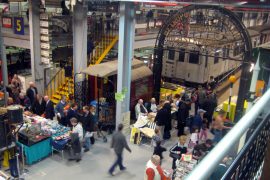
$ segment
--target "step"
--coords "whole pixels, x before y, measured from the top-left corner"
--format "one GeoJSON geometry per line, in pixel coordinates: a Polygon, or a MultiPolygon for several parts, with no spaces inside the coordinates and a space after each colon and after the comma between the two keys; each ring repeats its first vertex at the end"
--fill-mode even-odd
{"type": "Polygon", "coordinates": [[[51,100],[54,104],[58,104],[59,102],[59,100],[52,98],[51,100]]]}
{"type": "Polygon", "coordinates": [[[67,82],[62,86],[66,87],[71,86],[69,87],[74,87],[74,83],[69,82],[71,83],[69,83],[67,82]]]}
{"type": "MultiPolygon", "coordinates": [[[[60,91],[64,91],[68,92],[69,90],[69,88],[67,87],[63,87],[59,88],[60,91]]],[[[72,88],[70,88],[70,92],[74,92],[74,89],[72,88]]]]}
{"type": "Polygon", "coordinates": [[[70,80],[67,80],[63,83],[68,84],[68,82],[71,84],[75,83],[73,81],[73,79],[68,79],[70,80]]]}
{"type": "Polygon", "coordinates": [[[56,94],[63,96],[62,95],[68,96],[69,95],[68,92],[62,91],[56,91],[56,94]]]}
{"type": "Polygon", "coordinates": [[[61,95],[54,94],[53,97],[55,99],[61,100],[59,99],[61,99],[61,95]]]}

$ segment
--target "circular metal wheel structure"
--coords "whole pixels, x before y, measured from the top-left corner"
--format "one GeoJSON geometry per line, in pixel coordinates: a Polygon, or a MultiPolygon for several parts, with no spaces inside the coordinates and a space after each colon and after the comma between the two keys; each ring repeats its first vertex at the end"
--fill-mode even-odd
{"type": "MultiPolygon", "coordinates": [[[[161,28],[157,37],[154,55],[154,97],[159,100],[160,96],[161,81],[162,73],[163,59],[165,52],[171,49],[178,51],[185,51],[185,53],[198,53],[202,56],[209,55],[215,57],[217,52],[221,52],[218,56],[236,61],[241,61],[242,65],[242,72],[239,90],[240,94],[239,95],[237,104],[244,104],[245,95],[247,92],[248,86],[248,82],[250,75],[248,69],[250,66],[252,46],[249,34],[247,30],[243,24],[234,13],[229,10],[219,6],[203,5],[191,5],[183,8],[168,18],[161,28]],[[239,56],[229,57],[230,51],[238,51],[239,56]]],[[[237,111],[243,111],[243,106],[238,107],[237,111]]]]}

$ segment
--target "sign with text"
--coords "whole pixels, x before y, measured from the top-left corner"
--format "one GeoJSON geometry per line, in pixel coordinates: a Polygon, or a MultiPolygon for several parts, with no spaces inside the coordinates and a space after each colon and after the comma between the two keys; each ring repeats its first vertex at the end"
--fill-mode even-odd
{"type": "Polygon", "coordinates": [[[12,18],[10,17],[2,17],[2,24],[4,28],[12,28],[12,18]]]}
{"type": "Polygon", "coordinates": [[[24,21],[23,17],[14,17],[14,32],[15,34],[24,35],[24,21]]]}

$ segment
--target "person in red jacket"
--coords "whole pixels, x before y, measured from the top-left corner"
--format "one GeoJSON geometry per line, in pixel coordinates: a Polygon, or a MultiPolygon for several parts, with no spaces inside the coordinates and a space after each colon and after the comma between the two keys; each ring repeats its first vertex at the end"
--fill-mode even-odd
{"type": "Polygon", "coordinates": [[[170,179],[166,177],[163,170],[160,165],[160,157],[157,155],[153,155],[149,161],[147,162],[146,167],[145,175],[144,180],[167,180],[170,179]]]}

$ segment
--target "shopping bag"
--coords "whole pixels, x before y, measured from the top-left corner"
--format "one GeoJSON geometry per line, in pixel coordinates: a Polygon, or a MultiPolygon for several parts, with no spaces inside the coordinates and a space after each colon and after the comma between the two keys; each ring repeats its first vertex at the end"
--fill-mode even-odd
{"type": "Polygon", "coordinates": [[[85,138],[88,138],[93,137],[93,132],[88,132],[88,130],[85,134],[85,138]]]}

